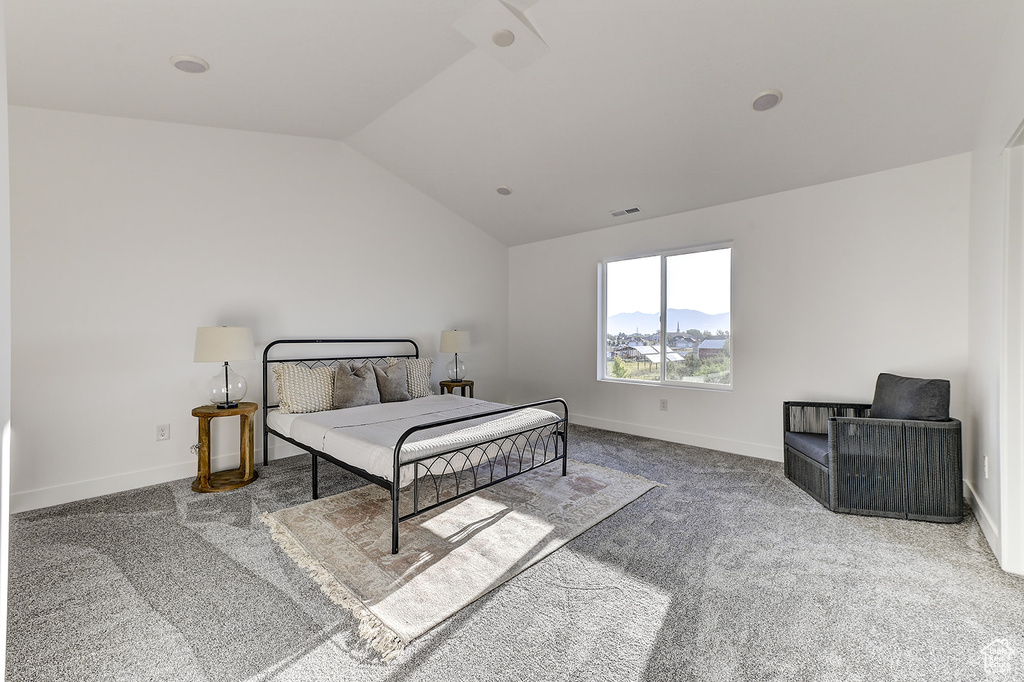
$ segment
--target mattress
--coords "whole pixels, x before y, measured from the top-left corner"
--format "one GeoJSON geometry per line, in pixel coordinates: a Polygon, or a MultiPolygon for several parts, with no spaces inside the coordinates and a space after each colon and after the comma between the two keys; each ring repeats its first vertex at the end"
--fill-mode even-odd
{"type": "MultiPolygon", "coordinates": [[[[450,394],[428,396],[408,401],[379,404],[305,414],[282,414],[276,409],[268,412],[267,421],[270,427],[281,434],[388,481],[392,481],[394,449],[399,438],[409,427],[454,418],[471,416],[509,406],[450,394]]],[[[508,414],[471,420],[415,433],[405,442],[402,451],[403,462],[463,447],[469,447],[476,443],[555,423],[560,417],[549,411],[536,408],[525,408],[508,414]]],[[[413,466],[404,466],[401,472],[399,486],[408,485],[415,474],[413,466]]],[[[474,465],[491,454],[492,448],[474,448],[472,456],[474,465]]],[[[420,475],[427,473],[420,467],[420,475]]]]}

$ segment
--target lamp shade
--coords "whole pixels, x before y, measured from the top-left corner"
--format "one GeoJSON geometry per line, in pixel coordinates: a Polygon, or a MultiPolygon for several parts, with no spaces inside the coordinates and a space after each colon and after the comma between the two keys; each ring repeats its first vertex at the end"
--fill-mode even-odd
{"type": "Polygon", "coordinates": [[[194,362],[221,362],[251,360],[255,359],[255,353],[253,337],[250,329],[243,327],[224,327],[197,327],[194,358],[194,362]]]}
{"type": "Polygon", "coordinates": [[[458,353],[463,352],[468,349],[470,339],[468,331],[451,330],[451,331],[441,331],[440,348],[440,352],[445,353],[458,353]]]}

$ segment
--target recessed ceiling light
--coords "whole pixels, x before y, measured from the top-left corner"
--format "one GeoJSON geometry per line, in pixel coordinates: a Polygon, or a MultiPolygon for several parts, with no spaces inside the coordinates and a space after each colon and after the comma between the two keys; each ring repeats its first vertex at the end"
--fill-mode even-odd
{"type": "Polygon", "coordinates": [[[503,196],[508,196],[513,192],[510,188],[502,186],[497,188],[497,193],[503,196]]]}
{"type": "Polygon", "coordinates": [[[774,89],[768,89],[758,94],[753,101],[752,105],[754,110],[759,111],[766,111],[775,107],[781,102],[782,96],[781,91],[774,89]]]}
{"type": "Polygon", "coordinates": [[[507,29],[498,29],[492,36],[492,42],[499,47],[508,47],[512,45],[515,40],[515,36],[513,32],[507,29]]]}
{"type": "Polygon", "coordinates": [[[173,66],[179,70],[188,73],[203,73],[209,70],[210,66],[208,62],[195,56],[179,55],[171,58],[170,60],[173,66]]]}

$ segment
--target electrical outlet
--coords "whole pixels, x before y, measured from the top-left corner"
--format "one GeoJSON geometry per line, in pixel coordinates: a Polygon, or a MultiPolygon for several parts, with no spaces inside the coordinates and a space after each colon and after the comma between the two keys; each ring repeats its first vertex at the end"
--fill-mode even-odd
{"type": "Polygon", "coordinates": [[[663,411],[668,411],[668,400],[666,399],[661,399],[660,402],[660,410],[663,411]]]}
{"type": "Polygon", "coordinates": [[[156,428],[156,440],[159,441],[170,440],[170,424],[159,424],[156,428]]]}
{"type": "Polygon", "coordinates": [[[984,456],[983,460],[984,466],[984,475],[985,479],[988,479],[989,477],[988,456],[984,456]]]}

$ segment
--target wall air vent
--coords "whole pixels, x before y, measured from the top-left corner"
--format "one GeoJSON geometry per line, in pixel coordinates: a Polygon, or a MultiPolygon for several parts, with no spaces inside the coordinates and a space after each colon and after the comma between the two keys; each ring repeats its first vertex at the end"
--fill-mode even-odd
{"type": "Polygon", "coordinates": [[[640,212],[642,210],[638,207],[634,206],[626,209],[611,211],[611,215],[614,217],[620,217],[635,214],[640,212]]]}

